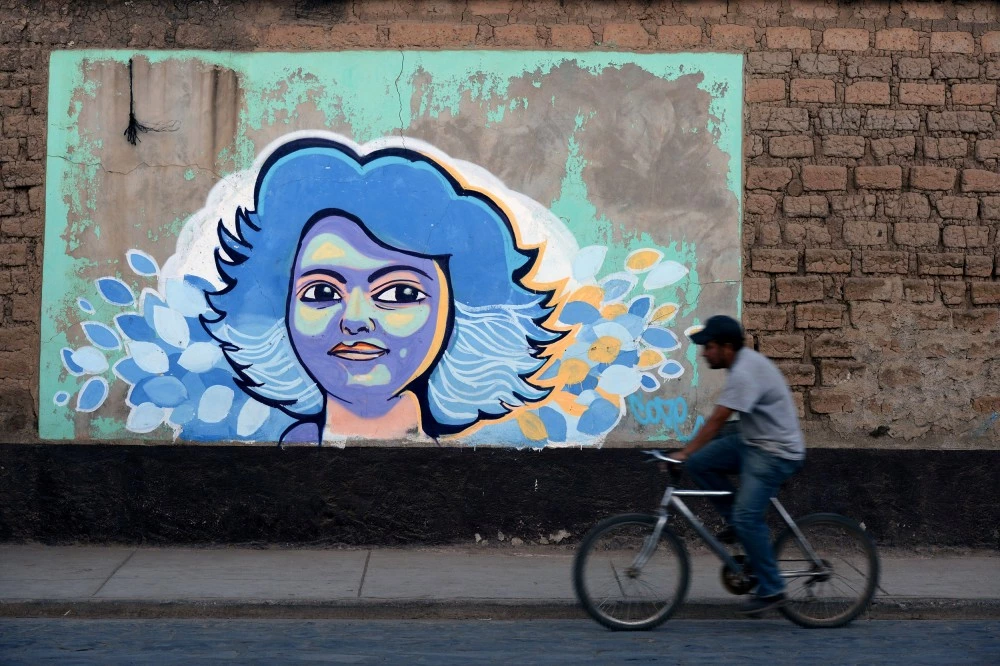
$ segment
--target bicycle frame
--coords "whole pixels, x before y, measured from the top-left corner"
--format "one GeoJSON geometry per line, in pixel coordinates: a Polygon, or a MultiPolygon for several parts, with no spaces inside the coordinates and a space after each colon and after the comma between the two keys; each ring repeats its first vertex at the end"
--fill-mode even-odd
{"type": "MultiPolygon", "coordinates": [[[[666,489],[657,511],[658,519],[654,530],[632,564],[632,569],[641,570],[655,551],[660,539],[662,532],[668,521],[671,507],[677,511],[732,573],[742,575],[742,567],[731,555],[724,545],[717,540],[680,498],[685,497],[724,497],[733,495],[731,491],[715,491],[676,489],[671,482],[666,489]]],[[[822,571],[827,567],[815,552],[791,517],[777,498],[772,496],[771,502],[782,519],[795,536],[797,540],[812,563],[822,571]]],[[[781,575],[785,578],[791,578],[816,575],[816,568],[805,571],[784,571],[781,575]]]]}

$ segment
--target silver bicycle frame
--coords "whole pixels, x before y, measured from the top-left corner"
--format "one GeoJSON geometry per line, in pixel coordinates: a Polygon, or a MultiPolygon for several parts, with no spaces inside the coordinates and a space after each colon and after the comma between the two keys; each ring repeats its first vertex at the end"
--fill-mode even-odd
{"type": "MultiPolygon", "coordinates": [[[[696,532],[731,572],[741,575],[742,569],[729,552],[707,529],[680,498],[685,497],[724,497],[733,495],[730,491],[684,490],[675,489],[673,485],[668,485],[661,500],[657,513],[658,518],[653,532],[645,542],[632,564],[632,569],[641,570],[652,556],[658,546],[660,538],[669,518],[669,508],[673,507],[696,532]]],[[[815,566],[825,569],[825,565],[815,552],[791,517],[777,498],[772,496],[771,502],[782,519],[792,532],[808,557],[815,566]]],[[[785,571],[780,574],[785,578],[791,578],[816,575],[816,569],[801,571],[785,571]]]]}

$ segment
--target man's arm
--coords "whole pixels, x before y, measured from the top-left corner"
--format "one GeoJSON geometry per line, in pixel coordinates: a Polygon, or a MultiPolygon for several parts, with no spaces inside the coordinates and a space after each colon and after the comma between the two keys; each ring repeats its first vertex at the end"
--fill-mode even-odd
{"type": "Polygon", "coordinates": [[[681,450],[671,454],[671,457],[681,460],[685,460],[691,455],[714,439],[729,418],[732,414],[734,410],[717,404],[708,419],[690,442],[681,450]]]}

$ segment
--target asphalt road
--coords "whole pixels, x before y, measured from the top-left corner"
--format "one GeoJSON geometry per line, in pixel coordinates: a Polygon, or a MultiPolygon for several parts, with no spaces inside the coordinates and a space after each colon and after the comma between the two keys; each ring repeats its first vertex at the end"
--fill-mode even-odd
{"type": "Polygon", "coordinates": [[[777,664],[1000,664],[1000,621],[859,621],[849,627],[833,630],[804,630],[781,620],[736,621],[678,620],[651,632],[613,633],[585,620],[497,621],[110,620],[0,619],[0,664],[196,664],[217,662],[256,663],[397,663],[456,664],[485,663],[558,664],[644,662],[696,664],[756,663],[777,664]]]}

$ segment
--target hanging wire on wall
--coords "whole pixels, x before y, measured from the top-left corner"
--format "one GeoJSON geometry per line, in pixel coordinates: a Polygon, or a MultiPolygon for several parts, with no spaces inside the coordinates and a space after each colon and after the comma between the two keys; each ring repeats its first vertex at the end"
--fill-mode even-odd
{"type": "Polygon", "coordinates": [[[128,64],[129,72],[129,85],[130,103],[129,122],[124,134],[128,142],[134,146],[140,141],[138,136],[140,133],[155,132],[174,131],[177,127],[177,123],[173,122],[160,126],[148,126],[143,124],[138,121],[135,115],[135,105],[133,85],[133,61],[130,57],[128,64]]]}

